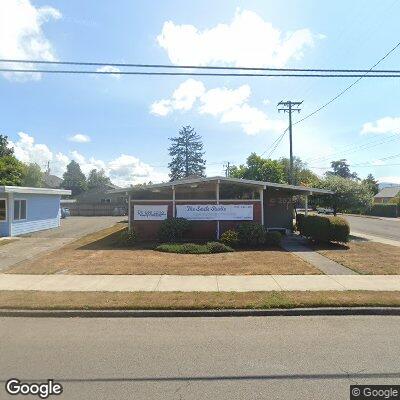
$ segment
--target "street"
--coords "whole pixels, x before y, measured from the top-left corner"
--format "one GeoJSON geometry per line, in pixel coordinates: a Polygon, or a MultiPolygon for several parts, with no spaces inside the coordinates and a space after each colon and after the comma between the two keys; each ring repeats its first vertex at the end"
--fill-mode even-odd
{"type": "Polygon", "coordinates": [[[0,318],[1,354],[1,399],[16,398],[5,394],[4,385],[9,378],[17,378],[23,381],[43,382],[51,378],[63,385],[64,394],[50,398],[75,399],[316,399],[349,399],[349,384],[395,384],[400,382],[400,342],[398,338],[400,317],[378,316],[332,317],[253,317],[231,318],[128,318],[124,319],[78,318],[0,318]]]}
{"type": "Polygon", "coordinates": [[[400,219],[384,219],[354,216],[342,215],[350,224],[351,232],[356,232],[365,234],[369,235],[378,236],[387,239],[396,240],[400,241],[400,219]]]}

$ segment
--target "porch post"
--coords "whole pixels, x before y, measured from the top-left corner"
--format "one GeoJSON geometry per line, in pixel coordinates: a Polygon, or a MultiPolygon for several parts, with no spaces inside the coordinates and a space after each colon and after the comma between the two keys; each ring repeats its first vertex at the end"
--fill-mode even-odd
{"type": "Polygon", "coordinates": [[[172,189],[172,215],[174,219],[175,217],[175,212],[176,214],[175,207],[176,209],[175,203],[176,205],[176,198],[175,187],[173,184],[172,189]]]}
{"type": "Polygon", "coordinates": [[[305,216],[308,216],[308,195],[305,195],[305,216]]]}
{"type": "Polygon", "coordinates": [[[263,193],[264,189],[260,189],[260,196],[261,212],[261,224],[264,225],[264,210],[263,193]]]}
{"type": "MultiPolygon", "coordinates": [[[[216,201],[217,205],[219,205],[220,195],[220,180],[217,180],[216,189],[216,201]]],[[[219,240],[220,236],[220,222],[221,221],[217,220],[217,240],[219,240]]]]}
{"type": "Polygon", "coordinates": [[[7,209],[8,227],[9,227],[8,232],[8,236],[13,236],[12,227],[13,229],[14,210],[14,202],[13,193],[8,193],[8,202],[7,209]]]}
{"type": "Polygon", "coordinates": [[[129,192],[128,199],[128,230],[130,233],[131,229],[131,196],[129,192]]]}

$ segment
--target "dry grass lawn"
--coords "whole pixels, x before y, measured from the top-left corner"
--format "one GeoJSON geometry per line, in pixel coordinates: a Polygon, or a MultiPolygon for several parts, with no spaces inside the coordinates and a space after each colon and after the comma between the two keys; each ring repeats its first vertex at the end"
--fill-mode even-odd
{"type": "Polygon", "coordinates": [[[392,274],[400,274],[400,247],[397,247],[385,244],[367,241],[351,241],[347,248],[335,245],[316,248],[321,254],[341,264],[361,274],[375,274],[379,275],[392,274]]]}
{"type": "Polygon", "coordinates": [[[230,275],[263,274],[320,274],[321,272],[299,258],[279,248],[268,250],[246,250],[229,253],[192,255],[188,254],[173,254],[160,252],[152,250],[153,245],[138,245],[132,248],[118,247],[117,240],[120,232],[126,225],[118,224],[114,226],[87,236],[62,248],[35,259],[26,261],[14,266],[3,272],[9,273],[32,274],[53,274],[57,273],[74,274],[167,274],[190,275],[205,275],[226,274],[230,275]]]}
{"type": "Polygon", "coordinates": [[[224,293],[212,292],[207,293],[201,292],[194,292],[190,293],[178,292],[163,293],[157,292],[114,293],[110,292],[49,292],[27,291],[0,291],[0,309],[42,309],[57,310],[96,309],[120,310],[147,309],[257,309],[311,307],[327,307],[396,306],[400,306],[400,292],[347,291],[341,292],[334,291],[314,292],[254,292],[240,293],[228,292],[224,293]]]}

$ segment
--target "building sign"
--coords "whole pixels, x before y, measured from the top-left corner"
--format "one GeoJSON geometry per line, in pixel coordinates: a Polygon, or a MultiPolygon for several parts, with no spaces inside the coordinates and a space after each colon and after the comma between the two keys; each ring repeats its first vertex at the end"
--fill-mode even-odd
{"type": "Polygon", "coordinates": [[[201,220],[205,221],[220,220],[253,220],[253,204],[221,204],[217,205],[209,204],[201,205],[197,204],[191,205],[177,205],[176,208],[178,218],[184,218],[190,220],[201,220]]]}
{"type": "Polygon", "coordinates": [[[167,219],[167,215],[168,205],[134,205],[134,220],[162,220],[167,219]]]}

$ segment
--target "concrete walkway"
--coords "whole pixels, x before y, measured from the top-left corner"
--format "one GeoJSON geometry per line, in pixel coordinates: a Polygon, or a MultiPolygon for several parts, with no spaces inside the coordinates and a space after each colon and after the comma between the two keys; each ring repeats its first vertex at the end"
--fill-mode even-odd
{"type": "Polygon", "coordinates": [[[325,274],[330,275],[357,275],[356,272],[330,259],[311,249],[306,245],[306,241],[302,238],[296,235],[289,235],[291,236],[286,236],[282,242],[281,247],[295,255],[299,257],[321,271],[325,274]]]}
{"type": "Polygon", "coordinates": [[[131,292],[146,291],[169,292],[174,291],[193,292],[197,291],[208,292],[238,292],[261,291],[321,291],[340,290],[400,291],[400,275],[267,275],[245,276],[229,276],[219,275],[205,276],[193,275],[189,276],[175,275],[40,275],[0,274],[0,290],[14,291],[19,290],[50,291],[82,291],[131,292]]]}

